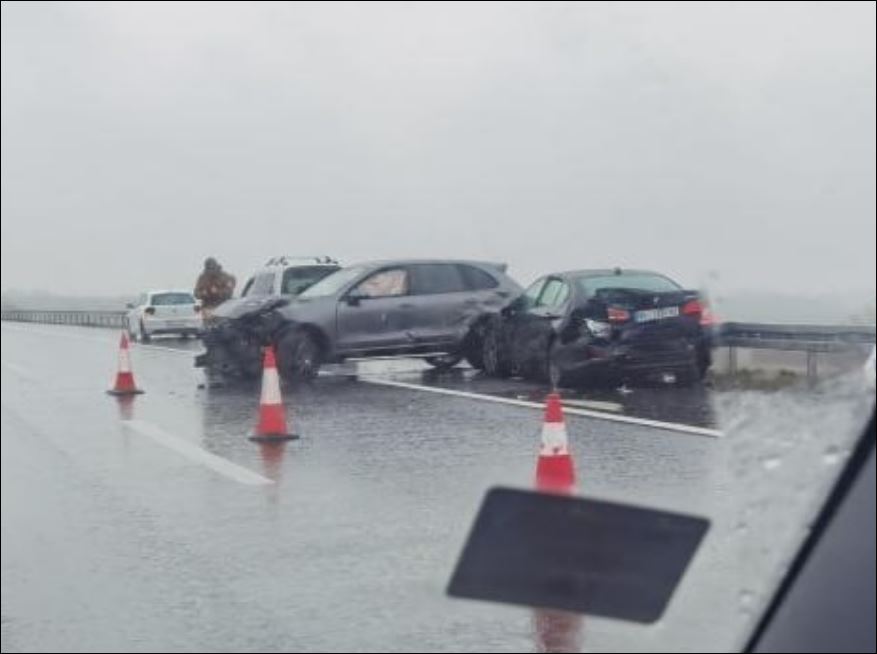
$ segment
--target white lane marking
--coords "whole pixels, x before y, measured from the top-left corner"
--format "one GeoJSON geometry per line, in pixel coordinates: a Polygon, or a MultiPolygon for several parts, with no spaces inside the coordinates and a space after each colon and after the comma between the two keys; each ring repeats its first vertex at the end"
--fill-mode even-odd
{"type": "MultiPolygon", "coordinates": [[[[714,429],[689,425],[681,423],[674,423],[581,409],[566,407],[563,412],[567,415],[575,415],[609,421],[642,426],[696,435],[717,438],[722,436],[722,432],[714,429]]],[[[391,380],[386,380],[369,377],[359,377],[360,381],[373,384],[466,398],[542,410],[544,403],[495,396],[443,388],[427,386],[391,380]]]]}
{"type": "Polygon", "coordinates": [[[564,406],[581,407],[587,409],[592,409],[600,411],[607,411],[618,412],[623,410],[623,405],[614,402],[582,399],[572,399],[562,398],[561,401],[564,406]]]}
{"type": "Polygon", "coordinates": [[[24,367],[6,360],[0,360],[0,365],[10,371],[27,380],[32,381],[36,379],[34,375],[24,367]]]}
{"type": "Polygon", "coordinates": [[[147,351],[154,350],[171,352],[177,354],[186,354],[194,356],[202,353],[202,351],[189,350],[189,349],[176,348],[165,346],[160,346],[149,344],[137,343],[137,348],[143,351],[147,351]]]}
{"type": "MultiPolygon", "coordinates": [[[[3,328],[13,331],[17,331],[23,333],[45,336],[55,336],[60,335],[64,337],[88,341],[97,342],[104,344],[108,343],[112,343],[118,339],[118,332],[113,330],[111,338],[105,338],[77,333],[72,333],[63,329],[64,326],[58,325],[54,328],[45,329],[41,327],[34,328],[15,326],[10,325],[7,321],[3,321],[3,328]]],[[[31,323],[21,323],[25,325],[31,323]]],[[[41,323],[33,323],[41,325],[41,323]]]]}
{"type": "Polygon", "coordinates": [[[185,440],[171,434],[154,424],[140,420],[129,420],[122,423],[125,427],[150,438],[162,445],[177,452],[192,461],[230,479],[246,485],[265,485],[274,484],[272,480],[223,458],[209,452],[185,440]]]}

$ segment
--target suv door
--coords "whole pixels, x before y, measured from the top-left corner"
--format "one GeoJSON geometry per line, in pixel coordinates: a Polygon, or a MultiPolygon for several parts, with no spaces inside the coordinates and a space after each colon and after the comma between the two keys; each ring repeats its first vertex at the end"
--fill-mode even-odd
{"type": "Polygon", "coordinates": [[[409,335],[412,307],[409,294],[409,272],[405,266],[391,266],[371,273],[355,285],[339,299],[337,310],[337,351],[344,353],[361,353],[392,350],[412,341],[409,335]]]}
{"type": "Polygon", "coordinates": [[[472,312],[477,309],[478,300],[475,295],[467,290],[464,278],[456,264],[447,263],[424,263],[410,265],[411,277],[412,333],[417,346],[442,348],[457,342],[466,325],[466,311],[472,312]]]}

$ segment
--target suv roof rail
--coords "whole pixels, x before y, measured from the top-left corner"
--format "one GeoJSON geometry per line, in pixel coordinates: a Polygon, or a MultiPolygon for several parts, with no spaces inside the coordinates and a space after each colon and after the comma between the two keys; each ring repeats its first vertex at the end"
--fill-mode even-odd
{"type": "Polygon", "coordinates": [[[282,255],[269,258],[265,265],[267,266],[288,265],[294,262],[303,262],[305,261],[318,264],[334,265],[338,265],[338,261],[332,257],[326,256],[292,256],[282,255]]]}

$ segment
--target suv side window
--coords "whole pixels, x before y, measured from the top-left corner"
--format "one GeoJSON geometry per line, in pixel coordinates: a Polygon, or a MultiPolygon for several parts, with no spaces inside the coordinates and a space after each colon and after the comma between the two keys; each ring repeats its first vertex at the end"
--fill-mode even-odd
{"type": "Polygon", "coordinates": [[[361,282],[352,290],[353,294],[371,298],[401,296],[407,294],[409,285],[408,272],[405,268],[391,268],[379,271],[371,275],[361,282]]]}
{"type": "Polygon", "coordinates": [[[465,285],[468,290],[483,290],[495,288],[499,285],[499,282],[487,272],[474,266],[459,264],[457,267],[464,281],[465,285]]]}
{"type": "Polygon", "coordinates": [[[414,264],[409,267],[412,274],[412,293],[417,295],[451,293],[460,292],[466,290],[462,276],[457,266],[453,264],[414,264]]]}

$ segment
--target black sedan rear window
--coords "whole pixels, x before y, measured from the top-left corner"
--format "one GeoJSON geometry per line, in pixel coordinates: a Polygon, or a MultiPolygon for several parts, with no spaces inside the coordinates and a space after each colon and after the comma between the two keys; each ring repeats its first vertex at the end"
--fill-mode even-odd
{"type": "Polygon", "coordinates": [[[649,291],[650,292],[672,292],[681,290],[680,286],[671,280],[661,275],[645,273],[634,273],[624,274],[616,275],[582,276],[577,278],[576,282],[586,295],[591,296],[601,289],[614,288],[649,291]]]}

